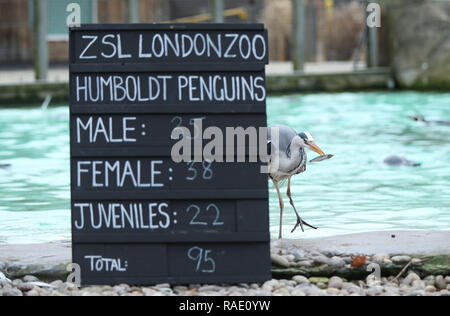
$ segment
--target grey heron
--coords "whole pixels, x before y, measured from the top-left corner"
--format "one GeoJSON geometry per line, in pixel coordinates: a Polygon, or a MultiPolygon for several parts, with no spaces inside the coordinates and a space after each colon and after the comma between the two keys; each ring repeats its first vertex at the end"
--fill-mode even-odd
{"type": "Polygon", "coordinates": [[[321,155],[325,154],[319,147],[312,136],[307,132],[298,133],[293,129],[287,126],[281,125],[275,125],[268,128],[269,176],[275,187],[278,195],[280,208],[280,217],[279,238],[282,238],[282,220],[284,205],[279,186],[279,181],[287,180],[287,195],[297,217],[297,222],[291,232],[293,232],[299,225],[304,232],[303,224],[316,230],[315,227],[302,220],[295,207],[292,197],[290,187],[292,176],[304,172],[306,169],[307,156],[305,150],[307,148],[312,150],[321,155]],[[278,134],[278,141],[275,139],[278,134]]]}

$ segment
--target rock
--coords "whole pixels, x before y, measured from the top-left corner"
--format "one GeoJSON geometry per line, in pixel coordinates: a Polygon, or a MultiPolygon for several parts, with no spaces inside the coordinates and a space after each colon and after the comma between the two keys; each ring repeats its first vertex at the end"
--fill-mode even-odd
{"type": "Polygon", "coordinates": [[[310,284],[310,281],[305,277],[301,275],[297,275],[292,278],[292,280],[293,280],[298,284],[310,284]]]}
{"type": "Polygon", "coordinates": [[[350,264],[354,261],[350,258],[352,257],[343,257],[342,259],[344,260],[345,264],[350,264]]]}
{"type": "Polygon", "coordinates": [[[421,280],[414,280],[412,284],[412,288],[415,290],[424,290],[426,286],[425,282],[421,280]]]}
{"type": "Polygon", "coordinates": [[[327,284],[329,280],[327,277],[310,277],[309,280],[310,282],[315,284],[322,283],[327,284]]]}
{"type": "Polygon", "coordinates": [[[311,267],[313,266],[313,262],[309,260],[304,260],[306,261],[300,261],[295,263],[296,266],[301,267],[311,267]]]}
{"type": "Polygon", "coordinates": [[[450,284],[447,284],[447,286],[446,290],[450,290],[450,284]]]}
{"type": "Polygon", "coordinates": [[[435,277],[435,286],[439,289],[443,290],[446,289],[447,285],[445,280],[443,276],[441,275],[439,275],[435,277]]]}
{"type": "Polygon", "coordinates": [[[280,283],[285,286],[289,287],[293,287],[297,285],[296,281],[294,280],[279,280],[280,283]]]}
{"type": "Polygon", "coordinates": [[[391,258],[391,261],[394,263],[398,263],[396,264],[403,263],[409,263],[407,262],[411,261],[411,257],[407,256],[395,256],[391,258]]]}
{"type": "Polygon", "coordinates": [[[6,264],[5,263],[0,261],[0,271],[5,271],[6,269],[6,264]]]}
{"type": "Polygon", "coordinates": [[[426,286],[424,291],[428,293],[434,293],[436,292],[436,288],[433,286],[430,285],[426,286]]]}
{"type": "Polygon", "coordinates": [[[317,264],[329,264],[330,259],[327,257],[321,254],[318,255],[313,257],[313,262],[317,264]]]}
{"type": "Polygon", "coordinates": [[[12,281],[12,285],[15,287],[16,287],[20,284],[24,282],[20,279],[16,279],[12,281]]]}
{"type": "Polygon", "coordinates": [[[326,292],[315,287],[311,287],[311,288],[306,289],[305,293],[307,297],[308,296],[324,296],[324,295],[326,292]]]}
{"type": "Polygon", "coordinates": [[[328,282],[328,286],[329,288],[342,289],[343,287],[343,281],[340,277],[334,276],[330,278],[328,282]]]}
{"type": "Polygon", "coordinates": [[[173,291],[177,293],[178,294],[188,290],[188,287],[184,286],[175,286],[173,289],[173,291]]]}
{"type": "Polygon", "coordinates": [[[213,285],[205,285],[207,286],[203,286],[198,289],[199,292],[208,292],[221,291],[222,289],[222,287],[213,285]]]}
{"type": "Polygon", "coordinates": [[[40,294],[38,290],[34,289],[33,289],[29,291],[24,294],[25,296],[34,297],[40,296],[40,294]]]}
{"type": "Polygon", "coordinates": [[[327,284],[322,282],[317,283],[316,285],[319,289],[323,289],[323,290],[327,289],[327,284]]]}
{"type": "Polygon", "coordinates": [[[335,288],[329,288],[325,291],[330,295],[335,296],[341,295],[341,293],[339,289],[335,288]]]}
{"type": "Polygon", "coordinates": [[[376,263],[384,263],[382,262],[386,259],[390,259],[389,255],[385,254],[384,254],[380,253],[382,254],[377,254],[373,256],[372,257],[372,261],[374,261],[376,263]]]}
{"type": "Polygon", "coordinates": [[[35,286],[29,283],[22,283],[17,286],[17,287],[20,291],[25,292],[27,292],[33,290],[35,286]]]}
{"type": "Polygon", "coordinates": [[[279,283],[279,281],[274,279],[267,281],[261,286],[264,287],[274,287],[278,285],[279,283]]]}
{"type": "Polygon", "coordinates": [[[283,296],[289,296],[291,295],[288,289],[287,289],[283,287],[278,289],[273,293],[275,294],[279,294],[283,296]]]}
{"type": "Polygon", "coordinates": [[[295,256],[291,254],[287,254],[289,255],[285,255],[284,257],[287,261],[288,259],[288,262],[294,262],[295,260],[295,256]]]}
{"type": "Polygon", "coordinates": [[[446,283],[449,284],[450,284],[450,276],[446,276],[445,279],[446,283]]]}
{"type": "Polygon", "coordinates": [[[4,289],[0,292],[2,292],[2,296],[23,296],[23,294],[19,289],[15,288],[10,288],[12,289],[4,289]]]}
{"type": "Polygon", "coordinates": [[[305,292],[301,291],[303,290],[298,289],[294,289],[291,293],[292,296],[306,296],[305,292]]]}
{"type": "Polygon", "coordinates": [[[159,292],[155,290],[150,288],[142,288],[142,291],[145,296],[154,296],[159,292]]]}
{"type": "Polygon", "coordinates": [[[329,259],[328,264],[331,266],[340,267],[345,266],[346,263],[342,258],[338,257],[331,257],[333,258],[329,259]]]}
{"type": "Polygon", "coordinates": [[[435,277],[433,276],[428,276],[424,278],[424,280],[426,284],[427,285],[431,286],[435,286],[435,277]]]}
{"type": "Polygon", "coordinates": [[[354,294],[361,295],[359,296],[364,295],[364,291],[358,286],[352,284],[352,285],[345,288],[345,289],[350,295],[354,294]]]}
{"type": "Polygon", "coordinates": [[[32,275],[27,275],[23,277],[23,281],[27,283],[34,282],[39,282],[40,280],[36,277],[32,275]]]}
{"type": "Polygon", "coordinates": [[[419,280],[421,280],[419,276],[415,273],[411,272],[401,283],[403,285],[411,285],[414,281],[419,280]]]}
{"type": "Polygon", "coordinates": [[[282,267],[287,268],[290,266],[289,261],[285,258],[279,255],[271,253],[271,260],[274,265],[282,267]]]}
{"type": "Polygon", "coordinates": [[[305,251],[301,250],[298,250],[293,253],[293,254],[296,260],[298,261],[302,259],[306,258],[306,256],[307,256],[305,251]]]}
{"type": "Polygon", "coordinates": [[[370,287],[370,288],[366,290],[366,292],[368,296],[378,296],[382,294],[384,290],[385,289],[381,286],[373,286],[375,287],[370,287]]]}
{"type": "Polygon", "coordinates": [[[394,263],[389,259],[384,259],[383,262],[384,265],[390,265],[394,263]]]}

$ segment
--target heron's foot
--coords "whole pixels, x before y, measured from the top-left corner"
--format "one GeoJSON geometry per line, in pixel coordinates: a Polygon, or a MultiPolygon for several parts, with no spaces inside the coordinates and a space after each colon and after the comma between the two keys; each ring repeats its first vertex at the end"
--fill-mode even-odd
{"type": "Polygon", "coordinates": [[[297,218],[297,222],[293,229],[291,231],[292,234],[297,228],[299,225],[302,229],[302,232],[304,232],[303,226],[302,225],[308,226],[309,227],[313,229],[319,229],[316,227],[311,225],[304,221],[299,217],[297,218]]]}

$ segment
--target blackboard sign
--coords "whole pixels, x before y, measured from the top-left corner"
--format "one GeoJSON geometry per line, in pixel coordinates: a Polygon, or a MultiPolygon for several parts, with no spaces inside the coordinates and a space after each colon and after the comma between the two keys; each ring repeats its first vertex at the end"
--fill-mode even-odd
{"type": "MultiPolygon", "coordinates": [[[[211,161],[204,159],[178,162],[173,159],[172,150],[177,140],[172,135],[175,128],[185,127],[193,140],[202,139],[203,131],[213,127],[225,132],[227,128],[266,127],[265,65],[268,61],[267,31],[259,24],[96,24],[70,28],[70,102],[72,227],[73,261],[81,267],[81,284],[99,284],[210,283],[262,282],[271,278],[267,175],[261,172],[262,161],[211,161]]],[[[254,143],[223,143],[223,152],[232,147],[244,156],[248,155],[254,143]]]]}

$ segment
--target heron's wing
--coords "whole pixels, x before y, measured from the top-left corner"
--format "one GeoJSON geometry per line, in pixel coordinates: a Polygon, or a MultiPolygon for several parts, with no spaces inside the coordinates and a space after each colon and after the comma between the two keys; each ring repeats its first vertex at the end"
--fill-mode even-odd
{"type": "Polygon", "coordinates": [[[297,134],[295,130],[290,127],[283,125],[274,125],[269,127],[268,132],[268,138],[273,144],[277,143],[272,138],[274,134],[274,128],[278,129],[279,140],[278,141],[278,146],[279,152],[287,152],[292,140],[297,134]]]}

